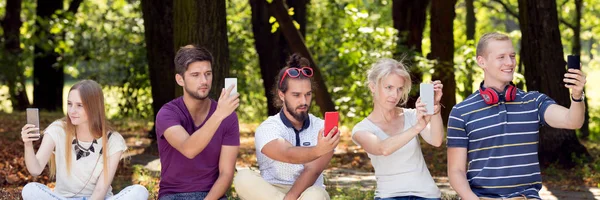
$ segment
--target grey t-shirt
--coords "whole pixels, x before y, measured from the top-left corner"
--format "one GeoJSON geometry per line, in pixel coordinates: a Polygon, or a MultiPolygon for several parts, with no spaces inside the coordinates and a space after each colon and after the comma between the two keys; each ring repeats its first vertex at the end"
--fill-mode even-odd
{"type": "MultiPolygon", "coordinates": [[[[377,180],[377,188],[374,196],[382,198],[405,196],[417,196],[427,198],[440,198],[441,193],[430,174],[427,168],[420,146],[418,136],[416,136],[402,147],[388,156],[368,154],[375,171],[375,175],[377,180]]],[[[381,140],[386,140],[389,136],[385,132],[367,118],[366,118],[353,127],[352,135],[360,131],[366,131],[375,134],[381,140]]],[[[403,109],[404,115],[404,132],[416,123],[416,110],[412,109],[403,109]]],[[[358,146],[360,144],[353,140],[358,146]]]]}

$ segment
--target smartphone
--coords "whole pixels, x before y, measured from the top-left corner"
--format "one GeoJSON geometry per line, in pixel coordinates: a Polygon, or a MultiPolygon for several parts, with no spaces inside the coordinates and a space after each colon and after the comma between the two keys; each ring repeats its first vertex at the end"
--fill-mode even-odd
{"type": "MultiPolygon", "coordinates": [[[[39,112],[38,108],[28,108],[26,109],[27,117],[27,124],[30,124],[35,125],[36,128],[40,128],[39,123],[39,112]]],[[[27,133],[30,134],[39,134],[39,130],[38,131],[34,131],[27,133]]],[[[33,136],[29,138],[39,138],[39,136],[33,136]]]]}
{"type": "Polygon", "coordinates": [[[234,87],[230,94],[230,96],[232,96],[236,94],[237,94],[237,78],[225,78],[225,89],[229,88],[232,85],[234,85],[234,87]]]}
{"type": "MultiPolygon", "coordinates": [[[[338,126],[339,118],[339,113],[337,112],[326,112],[325,115],[324,135],[326,137],[331,130],[335,127],[338,126]]],[[[334,135],[338,133],[339,131],[338,129],[334,135]]]]}
{"type": "MultiPolygon", "coordinates": [[[[576,69],[580,70],[580,56],[578,55],[568,55],[567,58],[567,65],[568,69],[576,69]]],[[[568,83],[566,84],[568,85],[572,85],[574,84],[568,83]]]]}
{"type": "Polygon", "coordinates": [[[421,102],[426,104],[427,114],[434,114],[434,89],[433,84],[429,83],[421,83],[420,86],[420,94],[421,102]]]}

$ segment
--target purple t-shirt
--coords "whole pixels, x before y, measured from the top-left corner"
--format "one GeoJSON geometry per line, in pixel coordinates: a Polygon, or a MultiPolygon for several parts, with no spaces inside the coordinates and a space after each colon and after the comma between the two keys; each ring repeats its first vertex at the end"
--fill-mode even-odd
{"type": "Polygon", "coordinates": [[[163,134],[165,130],[173,126],[181,125],[190,135],[202,127],[208,118],[213,115],[217,106],[217,102],[211,99],[211,107],[206,119],[199,127],[195,127],[192,117],[184,103],[183,98],[179,97],[164,105],[160,110],[157,115],[155,124],[161,165],[161,177],[159,193],[159,198],[167,194],[190,192],[206,192],[210,190],[218,177],[219,171],[219,159],[222,145],[235,146],[239,146],[240,142],[239,126],[237,116],[235,112],[223,120],[211,140],[202,152],[192,159],[189,159],[169,144],[163,134]]]}

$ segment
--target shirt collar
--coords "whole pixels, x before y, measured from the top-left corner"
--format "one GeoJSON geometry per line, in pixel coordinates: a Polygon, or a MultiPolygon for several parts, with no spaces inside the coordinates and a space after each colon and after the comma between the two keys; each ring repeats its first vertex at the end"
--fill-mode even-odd
{"type": "MultiPolygon", "coordinates": [[[[293,128],[295,131],[295,128],[291,122],[286,116],[284,112],[283,107],[279,113],[281,120],[284,124],[286,126],[289,128],[293,128]]],[[[304,120],[302,128],[299,130],[297,131],[300,132],[306,129],[310,126],[310,117],[308,117],[304,120]]]]}

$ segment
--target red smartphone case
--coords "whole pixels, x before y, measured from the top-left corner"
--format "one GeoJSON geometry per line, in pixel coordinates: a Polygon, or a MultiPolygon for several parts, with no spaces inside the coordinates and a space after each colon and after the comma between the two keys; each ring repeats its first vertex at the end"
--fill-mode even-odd
{"type": "MultiPolygon", "coordinates": [[[[326,137],[333,127],[338,126],[339,118],[339,113],[337,112],[326,112],[325,115],[324,135],[326,137]]],[[[340,131],[335,131],[337,132],[333,135],[338,134],[336,133],[340,131]]]]}

